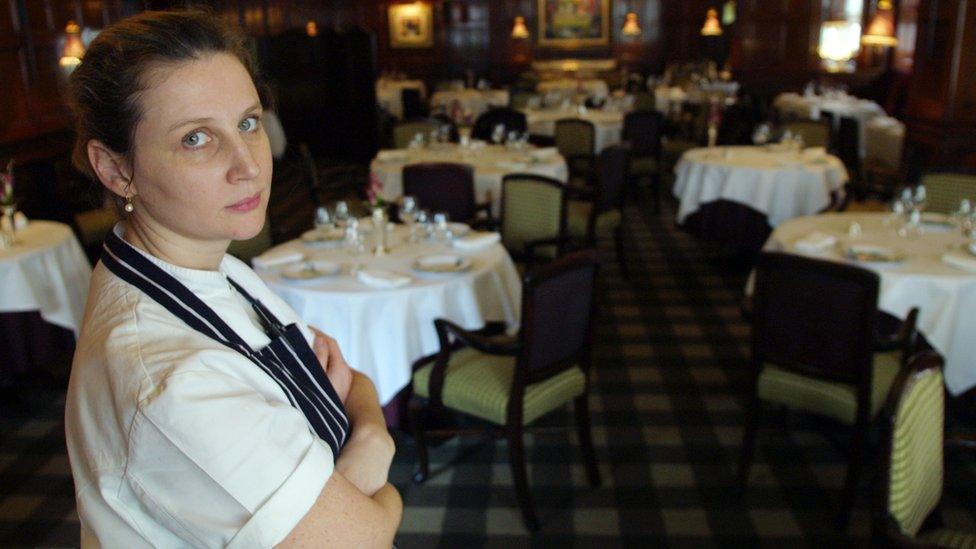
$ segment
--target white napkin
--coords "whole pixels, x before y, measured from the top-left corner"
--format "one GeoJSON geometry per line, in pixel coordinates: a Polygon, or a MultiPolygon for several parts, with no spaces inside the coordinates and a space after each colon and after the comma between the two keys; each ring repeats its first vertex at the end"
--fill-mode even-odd
{"type": "MultiPolygon", "coordinates": [[[[28,226],[29,222],[27,217],[22,212],[18,211],[14,215],[14,228],[19,231],[24,229],[28,226]]],[[[0,221],[0,226],[4,230],[9,230],[9,223],[6,217],[3,217],[0,221]]]]}
{"type": "Polygon", "coordinates": [[[454,247],[463,250],[473,251],[486,248],[500,242],[500,234],[496,232],[474,232],[461,238],[455,238],[453,242],[454,247]]]}
{"type": "Polygon", "coordinates": [[[976,257],[955,252],[948,252],[941,257],[942,261],[947,264],[954,267],[971,272],[976,272],[976,257]]]}
{"type": "Polygon", "coordinates": [[[304,260],[305,255],[297,250],[277,250],[267,252],[252,259],[252,265],[257,268],[267,269],[275,266],[304,260]]]}
{"type": "Polygon", "coordinates": [[[530,155],[534,160],[541,161],[548,160],[555,157],[558,153],[558,149],[555,147],[543,147],[531,151],[530,155]]]}
{"type": "Polygon", "coordinates": [[[406,150],[402,149],[390,149],[386,150],[380,150],[377,154],[377,160],[383,162],[402,161],[408,159],[408,154],[406,150]]]}
{"type": "Polygon", "coordinates": [[[390,289],[402,287],[410,283],[412,279],[406,275],[390,271],[375,269],[365,269],[358,271],[356,275],[358,280],[362,283],[373,288],[384,289],[390,289]]]}
{"type": "Polygon", "coordinates": [[[820,254],[828,250],[836,244],[837,240],[834,236],[822,232],[816,231],[804,237],[794,243],[794,249],[802,253],[809,254],[820,254]]]}
{"type": "Polygon", "coordinates": [[[804,160],[817,160],[825,158],[827,153],[825,147],[819,146],[814,147],[809,147],[803,150],[801,154],[804,160]]]}
{"type": "Polygon", "coordinates": [[[505,170],[514,171],[518,171],[525,170],[527,166],[524,162],[506,161],[498,161],[497,166],[505,170]]]}

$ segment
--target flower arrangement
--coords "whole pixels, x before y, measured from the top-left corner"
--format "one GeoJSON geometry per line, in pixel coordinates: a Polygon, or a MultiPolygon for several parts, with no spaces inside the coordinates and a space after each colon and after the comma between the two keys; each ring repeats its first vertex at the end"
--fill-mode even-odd
{"type": "Polygon", "coordinates": [[[14,163],[11,159],[7,164],[5,170],[0,171],[0,205],[7,206],[11,206],[15,204],[14,193],[14,180],[13,169],[14,163]]]}
{"type": "Polygon", "coordinates": [[[385,206],[385,201],[379,196],[383,189],[383,183],[376,174],[370,172],[369,181],[365,190],[368,205],[370,209],[372,209],[385,206]]]}

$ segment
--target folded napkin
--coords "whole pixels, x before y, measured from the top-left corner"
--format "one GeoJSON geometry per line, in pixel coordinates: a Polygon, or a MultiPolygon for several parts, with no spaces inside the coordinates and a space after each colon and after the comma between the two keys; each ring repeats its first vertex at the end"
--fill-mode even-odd
{"type": "Polygon", "coordinates": [[[942,262],[954,267],[971,272],[976,272],[976,257],[970,255],[957,252],[948,252],[941,257],[942,262]]]}
{"type": "Polygon", "coordinates": [[[828,250],[836,244],[837,240],[834,236],[822,232],[816,231],[804,237],[794,243],[794,249],[802,253],[809,254],[820,254],[828,250]]]}
{"type": "Polygon", "coordinates": [[[819,146],[814,147],[809,147],[803,150],[801,154],[804,160],[818,160],[826,157],[827,152],[825,147],[819,146]]]}
{"type": "Polygon", "coordinates": [[[252,259],[253,267],[265,269],[284,264],[300,261],[304,260],[304,254],[297,250],[272,250],[252,259]]]}
{"type": "Polygon", "coordinates": [[[505,170],[514,171],[518,171],[525,170],[527,166],[524,162],[506,161],[499,161],[495,164],[499,167],[505,170]]]}
{"type": "MultiPolygon", "coordinates": [[[[14,228],[17,230],[22,230],[27,227],[29,222],[27,217],[22,212],[18,211],[14,215],[14,228]]],[[[4,230],[9,230],[9,223],[6,217],[3,217],[0,221],[0,226],[4,230]]]]}
{"type": "Polygon", "coordinates": [[[409,276],[391,271],[376,269],[365,269],[357,271],[356,275],[358,280],[362,283],[373,288],[384,289],[390,289],[402,287],[410,283],[412,279],[409,276]]]}
{"type": "Polygon", "coordinates": [[[555,147],[543,147],[531,151],[530,155],[533,159],[541,161],[544,160],[548,160],[558,155],[558,149],[555,147]]]}
{"type": "Polygon", "coordinates": [[[870,126],[885,127],[897,126],[901,123],[895,118],[886,116],[878,116],[871,119],[869,123],[870,126]]]}
{"type": "Polygon", "coordinates": [[[406,150],[402,149],[389,149],[387,150],[380,150],[377,154],[377,160],[385,162],[392,161],[402,161],[408,159],[408,154],[406,150]]]}
{"type": "Polygon", "coordinates": [[[500,242],[500,234],[496,232],[473,232],[470,234],[460,238],[455,238],[453,242],[454,247],[463,250],[473,251],[486,248],[500,242]]]}

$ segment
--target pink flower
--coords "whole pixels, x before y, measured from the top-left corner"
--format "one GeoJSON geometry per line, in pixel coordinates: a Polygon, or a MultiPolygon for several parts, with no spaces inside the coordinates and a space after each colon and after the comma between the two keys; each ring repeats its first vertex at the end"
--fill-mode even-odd
{"type": "Polygon", "coordinates": [[[365,191],[368,201],[372,205],[377,204],[379,195],[383,188],[383,181],[372,172],[369,177],[369,181],[365,191]]]}

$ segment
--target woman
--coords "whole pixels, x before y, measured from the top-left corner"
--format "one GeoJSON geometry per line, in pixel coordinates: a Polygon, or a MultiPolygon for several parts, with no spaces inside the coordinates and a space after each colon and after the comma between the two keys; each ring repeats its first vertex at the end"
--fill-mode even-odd
{"type": "Polygon", "coordinates": [[[254,68],[240,37],[207,13],[144,13],[108,28],[94,40],[70,83],[77,124],[74,163],[123,201],[126,218],[107,238],[102,260],[95,267],[66,402],[66,433],[82,528],[82,546],[218,546],[261,547],[297,544],[313,546],[390,546],[403,509],[399,496],[387,480],[393,450],[371,381],[348,367],[334,341],[306,325],[241,262],[224,254],[231,240],[254,237],[264,225],[271,178],[271,152],[261,121],[264,104],[254,83],[254,68]]]}

